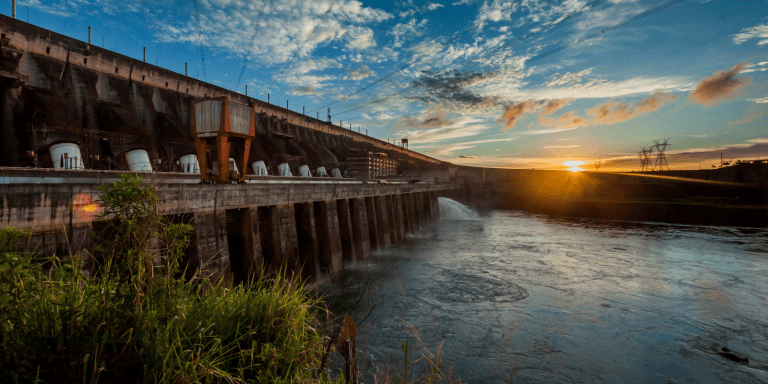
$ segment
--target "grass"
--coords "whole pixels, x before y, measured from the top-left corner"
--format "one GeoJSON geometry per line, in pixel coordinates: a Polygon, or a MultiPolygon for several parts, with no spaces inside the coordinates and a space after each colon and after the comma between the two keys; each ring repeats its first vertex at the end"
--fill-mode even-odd
{"type": "Polygon", "coordinates": [[[86,275],[81,259],[44,258],[11,251],[12,245],[27,236],[23,232],[7,229],[0,232],[0,369],[2,382],[163,383],[284,383],[330,380],[317,377],[313,369],[321,357],[326,338],[315,315],[317,301],[306,296],[301,284],[278,275],[268,282],[260,280],[231,288],[183,268],[183,254],[191,229],[188,225],[173,223],[156,214],[157,195],[136,176],[123,176],[121,181],[110,187],[102,186],[102,205],[109,224],[96,235],[93,259],[97,268],[86,275]]]}

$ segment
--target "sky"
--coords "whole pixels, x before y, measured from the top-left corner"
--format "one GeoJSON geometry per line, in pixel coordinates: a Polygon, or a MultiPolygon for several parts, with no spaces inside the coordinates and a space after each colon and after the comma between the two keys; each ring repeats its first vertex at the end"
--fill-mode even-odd
{"type": "MultiPolygon", "coordinates": [[[[768,159],[768,3],[763,1],[647,0],[518,0],[379,1],[335,0],[191,0],[118,2],[113,0],[17,0],[17,18],[77,39],[87,40],[87,26],[93,27],[93,44],[140,60],[146,46],[148,62],[182,74],[187,62],[190,76],[242,93],[266,101],[269,92],[270,102],[326,120],[329,107],[333,122],[390,142],[408,138],[410,149],[457,164],[491,167],[565,170],[564,162],[583,162],[586,170],[628,171],[640,169],[639,149],[669,138],[666,154],[670,169],[701,169],[720,165],[721,154],[726,161],[768,159]]],[[[0,13],[11,15],[11,1],[4,1],[0,13]]]]}

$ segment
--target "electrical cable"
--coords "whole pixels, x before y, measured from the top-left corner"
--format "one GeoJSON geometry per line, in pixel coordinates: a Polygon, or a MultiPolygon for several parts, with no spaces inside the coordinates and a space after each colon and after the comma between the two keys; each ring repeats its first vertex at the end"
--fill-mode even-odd
{"type": "MultiPolygon", "coordinates": [[[[490,14],[497,12],[501,13],[513,7],[521,2],[520,0],[513,2],[502,8],[496,10],[485,12],[480,16],[489,15],[486,17],[482,17],[477,20],[470,26],[453,35],[452,38],[445,42],[440,44],[440,50],[430,54],[424,54],[416,60],[412,60],[410,64],[405,64],[395,69],[395,70],[352,93],[349,96],[355,95],[368,89],[388,79],[394,75],[401,72],[415,64],[419,61],[432,56],[444,48],[444,47],[465,36],[472,30],[483,24],[490,16],[490,14]]],[[[325,105],[309,112],[314,112],[329,107],[344,100],[338,100],[325,105]]],[[[450,23],[453,24],[460,18],[456,18],[450,23]]],[[[601,2],[606,0],[600,0],[601,2]]],[[[441,26],[438,30],[443,27],[441,26]]]]}
{"type": "MultiPolygon", "coordinates": [[[[674,0],[642,13],[624,21],[581,38],[569,43],[525,60],[520,64],[527,64],[531,62],[536,61],[575,45],[579,44],[616,29],[651,15],[683,2],[685,0],[674,0]]],[[[357,107],[348,109],[337,114],[343,114],[386,100],[403,93],[413,87],[409,87],[402,90],[363,104],[357,107]]],[[[466,61],[462,64],[449,70],[442,72],[443,74],[462,67],[473,61],[477,60],[477,58],[466,61]]]]}
{"type": "Polygon", "coordinates": [[[206,68],[205,69],[204,51],[201,32],[200,19],[200,14],[197,0],[194,0],[196,21],[197,25],[198,37],[200,47],[201,55],[201,59],[204,76],[204,81],[207,81],[206,68]]]}
{"type": "Polygon", "coordinates": [[[243,65],[240,74],[236,83],[235,89],[238,88],[244,74],[246,67],[248,58],[252,50],[258,28],[263,12],[267,0],[263,0],[262,5],[259,12],[250,41],[249,48],[244,58],[243,65]]]}

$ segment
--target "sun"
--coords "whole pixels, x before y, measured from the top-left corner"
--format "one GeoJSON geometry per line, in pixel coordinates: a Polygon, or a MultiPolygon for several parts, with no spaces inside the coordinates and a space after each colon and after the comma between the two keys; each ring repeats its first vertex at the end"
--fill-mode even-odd
{"type": "Polygon", "coordinates": [[[565,161],[563,164],[564,166],[569,167],[567,170],[575,173],[576,172],[580,172],[585,170],[581,168],[578,166],[586,164],[582,161],[565,161]]]}

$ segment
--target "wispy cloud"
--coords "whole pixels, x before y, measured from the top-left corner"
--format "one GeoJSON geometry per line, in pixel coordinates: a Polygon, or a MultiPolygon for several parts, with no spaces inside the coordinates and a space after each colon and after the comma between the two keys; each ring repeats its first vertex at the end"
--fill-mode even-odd
{"type": "Polygon", "coordinates": [[[758,39],[757,45],[761,45],[768,44],[768,24],[755,25],[755,26],[743,29],[740,33],[734,35],[733,39],[735,44],[740,44],[752,39],[758,39]]]}
{"type": "Polygon", "coordinates": [[[752,122],[757,118],[762,117],[764,113],[760,112],[761,113],[753,113],[746,116],[742,119],[737,121],[730,121],[726,123],[729,125],[734,125],[747,124],[752,122]]]}
{"type": "Polygon", "coordinates": [[[694,90],[689,96],[691,100],[708,106],[712,106],[723,100],[735,97],[743,86],[748,83],[750,79],[746,77],[737,78],[736,76],[745,66],[744,62],[736,65],[730,70],[725,70],[720,72],[716,72],[710,77],[701,80],[694,90]]]}

